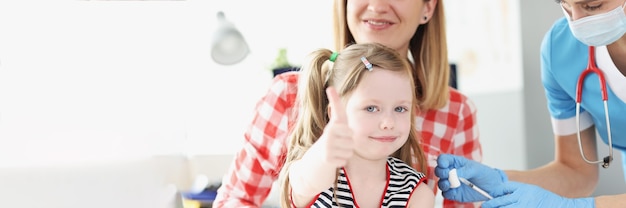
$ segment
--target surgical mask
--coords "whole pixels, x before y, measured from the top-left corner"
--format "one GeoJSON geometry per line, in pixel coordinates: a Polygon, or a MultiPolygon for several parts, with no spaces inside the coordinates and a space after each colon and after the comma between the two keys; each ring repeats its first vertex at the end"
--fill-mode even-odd
{"type": "Polygon", "coordinates": [[[610,44],[616,41],[626,33],[626,15],[624,12],[624,7],[626,4],[606,13],[594,15],[575,20],[571,20],[571,18],[562,6],[561,6],[564,13],[567,18],[571,30],[574,36],[580,41],[589,46],[602,46],[610,44]]]}

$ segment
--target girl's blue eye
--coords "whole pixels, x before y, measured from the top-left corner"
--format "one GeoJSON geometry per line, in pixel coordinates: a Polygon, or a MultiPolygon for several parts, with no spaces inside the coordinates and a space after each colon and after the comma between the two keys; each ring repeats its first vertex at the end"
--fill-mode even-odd
{"type": "Polygon", "coordinates": [[[379,109],[377,107],[373,106],[370,106],[366,107],[366,110],[369,112],[375,112],[379,109]]]}
{"type": "Polygon", "coordinates": [[[408,111],[408,109],[404,107],[396,107],[395,110],[397,112],[404,112],[408,111]]]}

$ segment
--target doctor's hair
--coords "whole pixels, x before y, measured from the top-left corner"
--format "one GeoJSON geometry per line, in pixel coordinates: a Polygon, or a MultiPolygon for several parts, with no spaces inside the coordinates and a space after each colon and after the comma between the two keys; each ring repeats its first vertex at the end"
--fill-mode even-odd
{"type": "MultiPolygon", "coordinates": [[[[288,147],[284,165],[280,173],[280,180],[282,184],[281,201],[282,207],[291,207],[290,198],[291,190],[288,176],[289,168],[293,161],[301,159],[305,153],[321,136],[330,119],[328,114],[329,102],[325,89],[329,87],[334,87],[342,101],[348,98],[364,77],[369,75],[369,71],[361,60],[363,56],[374,66],[373,70],[388,70],[411,78],[412,71],[410,64],[406,57],[399,55],[395,50],[378,43],[351,44],[341,51],[334,62],[328,61],[334,52],[327,49],[320,49],[313,52],[307,57],[309,61],[301,67],[296,103],[298,107],[297,117],[293,127],[289,132],[287,147],[288,147]]],[[[421,141],[420,135],[415,128],[410,128],[409,137],[404,145],[390,156],[400,159],[421,172],[426,172],[427,165],[424,153],[419,141],[421,141]]],[[[412,106],[409,110],[412,115],[417,115],[419,110],[417,97],[413,96],[412,106]]],[[[415,119],[411,119],[411,127],[416,126],[415,119]]],[[[411,86],[415,86],[414,79],[409,79],[411,86]]],[[[411,87],[411,90],[415,96],[415,88],[411,87]]],[[[335,190],[337,190],[337,183],[335,183],[335,190]]],[[[337,168],[337,178],[339,172],[337,168]]]]}
{"type": "MultiPolygon", "coordinates": [[[[446,30],[444,7],[443,1],[439,0],[436,4],[433,15],[429,18],[426,24],[419,25],[409,43],[409,54],[402,54],[412,58],[413,75],[417,89],[415,94],[420,102],[420,110],[438,109],[444,107],[447,103],[449,99],[449,90],[450,70],[447,47],[446,30]]],[[[334,0],[333,11],[333,17],[335,48],[337,51],[348,45],[356,42],[348,27],[346,15],[346,8],[347,0],[334,0]]],[[[421,0],[427,2],[432,0],[421,0]]]]}

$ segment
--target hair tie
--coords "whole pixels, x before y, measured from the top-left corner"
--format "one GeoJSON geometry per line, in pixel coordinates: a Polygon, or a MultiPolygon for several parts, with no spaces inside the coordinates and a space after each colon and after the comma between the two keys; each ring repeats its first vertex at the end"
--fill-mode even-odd
{"type": "Polygon", "coordinates": [[[364,55],[362,58],[361,56],[361,60],[364,64],[367,70],[370,71],[372,70],[373,66],[366,58],[364,55]]]}
{"type": "Polygon", "coordinates": [[[339,54],[340,53],[334,52],[333,52],[330,57],[329,59],[331,62],[335,62],[336,59],[339,54]]]}

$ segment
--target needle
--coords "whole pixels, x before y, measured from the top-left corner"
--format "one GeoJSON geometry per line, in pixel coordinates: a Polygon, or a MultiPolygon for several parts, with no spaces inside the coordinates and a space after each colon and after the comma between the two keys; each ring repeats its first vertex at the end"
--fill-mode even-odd
{"type": "Polygon", "coordinates": [[[493,199],[493,197],[491,196],[486,192],[469,181],[467,179],[459,177],[460,182],[461,182],[466,185],[470,187],[482,195],[488,198],[489,199],[493,199]]]}

